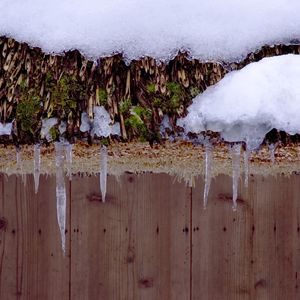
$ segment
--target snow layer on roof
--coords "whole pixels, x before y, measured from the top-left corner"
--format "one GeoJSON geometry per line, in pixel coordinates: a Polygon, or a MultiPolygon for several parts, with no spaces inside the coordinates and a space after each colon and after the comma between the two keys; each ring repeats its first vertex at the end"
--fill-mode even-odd
{"type": "Polygon", "coordinates": [[[208,88],[204,93],[196,97],[188,109],[188,115],[184,118],[178,120],[178,125],[183,126],[186,132],[192,132],[199,133],[205,130],[210,130],[221,133],[222,137],[227,141],[232,142],[245,141],[252,149],[258,147],[263,140],[265,135],[273,128],[286,131],[291,134],[300,133],[300,55],[284,55],[279,57],[265,58],[258,62],[252,63],[240,70],[229,73],[217,84],[208,88]]]}
{"type": "Polygon", "coordinates": [[[45,51],[58,53],[70,49],[78,49],[86,55],[95,58],[122,51],[127,59],[132,59],[147,55],[160,59],[169,59],[180,49],[189,50],[192,56],[203,59],[228,60],[236,60],[265,44],[271,44],[300,39],[300,0],[212,0],[208,1],[196,0],[99,0],[0,0],[0,35],[7,35],[41,48],[45,51]]]}

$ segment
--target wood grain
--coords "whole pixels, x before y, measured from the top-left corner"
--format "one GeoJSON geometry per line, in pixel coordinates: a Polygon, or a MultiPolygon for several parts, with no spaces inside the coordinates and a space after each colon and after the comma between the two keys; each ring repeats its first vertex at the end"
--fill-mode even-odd
{"type": "Polygon", "coordinates": [[[119,180],[109,175],[107,202],[102,204],[99,189],[99,177],[74,177],[71,183],[67,183],[68,193],[68,208],[67,257],[62,256],[59,230],[56,217],[55,177],[41,177],[39,193],[34,195],[33,176],[28,176],[25,188],[20,177],[10,176],[7,180],[2,173],[0,177],[0,299],[133,299],[194,299],[299,299],[300,249],[300,176],[295,174],[290,177],[251,177],[247,190],[240,181],[237,213],[232,211],[232,182],[229,176],[220,176],[212,181],[207,210],[203,210],[203,178],[198,178],[195,189],[188,188],[182,183],[173,182],[174,178],[164,174],[122,175],[119,180]]]}
{"type": "Polygon", "coordinates": [[[56,214],[55,191],[55,178],[41,178],[39,193],[35,196],[33,180],[32,176],[27,176],[27,183],[25,187],[22,182],[21,177],[11,176],[7,180],[1,175],[1,189],[0,198],[1,218],[6,220],[7,224],[5,230],[1,230],[0,235],[1,242],[0,247],[1,258],[0,273],[0,299],[69,299],[69,258],[61,256],[60,241],[60,235],[57,227],[56,214]]]}
{"type": "Polygon", "coordinates": [[[101,203],[95,195],[99,194],[99,178],[75,178],[72,183],[72,264],[71,293],[72,299],[189,299],[190,287],[190,235],[189,231],[190,211],[190,190],[182,184],[172,184],[172,178],[166,175],[158,175],[148,174],[137,176],[126,174],[120,178],[119,184],[114,177],[108,177],[108,190],[107,203],[101,203]]]}

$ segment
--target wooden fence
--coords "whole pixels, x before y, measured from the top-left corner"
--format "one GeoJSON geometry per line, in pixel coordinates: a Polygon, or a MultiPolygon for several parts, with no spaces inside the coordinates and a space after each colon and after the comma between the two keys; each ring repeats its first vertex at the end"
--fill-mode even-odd
{"type": "Polygon", "coordinates": [[[203,179],[199,178],[196,183],[196,188],[190,188],[166,175],[145,174],[140,176],[125,174],[118,183],[115,177],[109,175],[107,204],[99,202],[99,177],[75,177],[67,186],[68,209],[67,224],[67,257],[62,256],[59,230],[56,217],[55,186],[55,177],[41,177],[39,193],[34,195],[33,176],[28,176],[26,188],[19,177],[0,175],[0,300],[15,299],[117,299],[157,300],[162,299],[196,300],[204,299],[300,299],[299,287],[300,269],[300,176],[294,175],[289,178],[281,176],[277,178],[251,177],[248,191],[241,184],[237,212],[231,210],[231,177],[218,176],[212,183],[207,211],[202,209],[203,179]]]}

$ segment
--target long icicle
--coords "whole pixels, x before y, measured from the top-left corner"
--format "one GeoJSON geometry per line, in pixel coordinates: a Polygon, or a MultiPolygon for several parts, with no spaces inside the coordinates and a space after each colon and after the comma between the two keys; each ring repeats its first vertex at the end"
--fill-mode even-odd
{"type": "Polygon", "coordinates": [[[72,155],[73,145],[69,143],[68,143],[66,144],[65,145],[66,162],[67,166],[67,177],[70,179],[68,180],[72,180],[72,155]]]}
{"type": "Polygon", "coordinates": [[[39,186],[40,169],[41,159],[40,150],[40,146],[39,144],[35,144],[34,147],[34,178],[35,194],[37,194],[39,186]]]}
{"type": "Polygon", "coordinates": [[[209,144],[208,143],[205,147],[205,182],[203,200],[203,206],[205,210],[207,208],[208,196],[210,188],[211,181],[212,175],[212,163],[213,159],[212,152],[212,146],[209,144]]]}
{"type": "Polygon", "coordinates": [[[240,160],[241,144],[234,144],[231,149],[232,161],[232,167],[233,171],[232,175],[233,185],[233,198],[232,196],[233,204],[232,208],[235,212],[237,208],[238,184],[240,175],[240,160]]]}
{"type": "Polygon", "coordinates": [[[102,202],[105,202],[106,193],[107,185],[107,158],[108,154],[107,151],[107,147],[104,145],[102,145],[100,151],[100,187],[102,198],[102,202]]]}
{"type": "Polygon", "coordinates": [[[65,247],[65,240],[66,218],[66,192],[64,176],[64,159],[65,161],[64,152],[64,146],[63,142],[57,142],[55,144],[56,166],[56,189],[57,211],[57,218],[61,236],[61,243],[62,247],[63,255],[65,255],[66,248],[65,247]]]}
{"type": "Polygon", "coordinates": [[[244,184],[245,188],[248,188],[249,184],[249,164],[250,154],[251,152],[247,146],[246,144],[246,148],[244,152],[244,184]]]}

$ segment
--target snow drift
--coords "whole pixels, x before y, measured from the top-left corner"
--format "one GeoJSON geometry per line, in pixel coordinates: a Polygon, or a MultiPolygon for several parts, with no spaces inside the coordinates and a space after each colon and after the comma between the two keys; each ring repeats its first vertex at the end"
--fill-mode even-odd
{"type": "Polygon", "coordinates": [[[221,135],[226,141],[233,142],[245,141],[249,147],[253,149],[259,146],[266,134],[273,128],[285,131],[290,134],[300,133],[300,60],[300,56],[296,55],[284,55],[279,57],[265,58],[258,62],[250,64],[239,71],[235,71],[228,74],[218,83],[214,86],[209,87],[204,93],[196,97],[188,109],[188,115],[184,118],[178,120],[178,125],[183,126],[186,132],[192,132],[199,133],[202,131],[210,130],[221,133],[221,135]]]}

